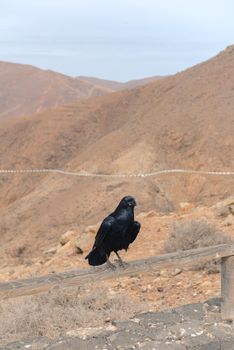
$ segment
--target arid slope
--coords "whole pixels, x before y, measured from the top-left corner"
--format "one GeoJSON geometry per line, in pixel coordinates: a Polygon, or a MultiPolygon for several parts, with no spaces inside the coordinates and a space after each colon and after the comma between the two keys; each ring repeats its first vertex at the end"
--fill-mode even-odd
{"type": "Polygon", "coordinates": [[[122,83],[111,81],[106,81],[101,79],[84,77],[76,78],[71,77],[49,70],[45,70],[29,65],[4,62],[0,61],[0,117],[8,117],[25,115],[30,114],[66,104],[76,102],[80,100],[103,95],[116,91],[134,87],[139,85],[143,85],[151,81],[154,81],[157,77],[148,78],[139,80],[122,83]]]}
{"type": "Polygon", "coordinates": [[[101,88],[101,87],[111,89],[113,92],[122,90],[131,89],[148,84],[149,83],[156,81],[165,77],[161,76],[157,76],[149,77],[141,79],[132,80],[125,82],[120,82],[108,80],[101,79],[93,77],[85,77],[81,76],[76,79],[78,79],[87,82],[101,88]]]}
{"type": "MultiPolygon", "coordinates": [[[[91,99],[31,116],[2,120],[0,129],[1,150],[0,168],[56,168],[77,171],[82,170],[92,173],[146,173],[162,169],[184,168],[191,169],[229,171],[234,169],[233,149],[234,145],[234,88],[234,47],[232,46],[212,59],[185,71],[142,87],[91,99]]],[[[121,197],[127,194],[135,195],[138,199],[140,211],[154,210],[168,212],[177,208],[180,202],[192,202],[196,204],[215,204],[217,200],[224,198],[232,194],[234,188],[233,177],[225,177],[193,175],[162,175],[158,177],[146,178],[84,178],[60,175],[8,175],[0,176],[0,218],[1,240],[6,250],[13,245],[26,244],[30,247],[27,254],[34,254],[57,241],[58,237],[66,230],[96,223],[113,208],[121,197]],[[30,245],[31,240],[37,244],[30,245]]]]}
{"type": "Polygon", "coordinates": [[[19,64],[4,62],[0,62],[0,117],[7,116],[14,116],[33,113],[46,109],[50,107],[54,107],[89,97],[98,96],[111,92],[112,90],[105,87],[98,86],[86,81],[77,79],[55,72],[48,70],[44,70],[28,65],[19,64]]]}

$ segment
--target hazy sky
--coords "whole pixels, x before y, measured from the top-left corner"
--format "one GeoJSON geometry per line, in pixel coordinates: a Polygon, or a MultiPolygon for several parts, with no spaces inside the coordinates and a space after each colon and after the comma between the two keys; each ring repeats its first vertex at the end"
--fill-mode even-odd
{"type": "Polygon", "coordinates": [[[74,76],[85,75],[123,81],[147,76],[171,74],[205,60],[234,43],[234,0],[228,0],[62,0],[0,0],[0,60],[31,64],[43,68],[50,69],[74,76]]]}

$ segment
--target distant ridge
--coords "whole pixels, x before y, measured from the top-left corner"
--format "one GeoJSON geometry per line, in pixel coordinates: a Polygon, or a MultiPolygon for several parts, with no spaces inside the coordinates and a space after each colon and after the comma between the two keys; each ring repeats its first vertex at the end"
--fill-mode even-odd
{"type": "MultiPolygon", "coordinates": [[[[141,81],[124,84],[115,82],[106,82],[103,80],[95,78],[74,78],[49,70],[45,70],[29,65],[5,62],[0,62],[0,117],[16,116],[35,113],[51,108],[75,102],[80,100],[104,95],[130,86],[132,87],[136,84],[141,84],[141,81]]],[[[145,80],[149,82],[151,78],[145,80]]]]}
{"type": "Polygon", "coordinates": [[[108,88],[114,92],[114,91],[118,91],[126,89],[130,89],[150,83],[160,79],[166,78],[163,76],[157,76],[149,77],[141,79],[132,80],[125,82],[118,82],[110,80],[101,79],[93,77],[90,77],[80,76],[76,78],[95,85],[99,87],[108,88]]]}
{"type": "Polygon", "coordinates": [[[4,62],[0,62],[0,117],[7,116],[14,116],[34,113],[53,107],[73,102],[90,97],[99,96],[108,93],[108,89],[94,86],[90,83],[78,80],[59,73],[54,72],[50,70],[43,70],[30,65],[19,64],[4,62]]]}

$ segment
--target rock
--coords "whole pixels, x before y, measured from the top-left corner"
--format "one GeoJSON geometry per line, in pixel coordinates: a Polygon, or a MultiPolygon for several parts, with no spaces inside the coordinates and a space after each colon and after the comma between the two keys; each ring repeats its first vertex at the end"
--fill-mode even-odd
{"type": "Polygon", "coordinates": [[[78,238],[75,242],[75,247],[77,255],[78,254],[83,254],[83,250],[80,246],[80,241],[78,238]]]}
{"type": "Polygon", "coordinates": [[[227,216],[223,222],[224,226],[229,226],[234,225],[234,215],[231,214],[227,216]]]}
{"type": "Polygon", "coordinates": [[[190,210],[192,207],[193,209],[193,204],[188,202],[183,202],[179,203],[179,206],[182,212],[186,212],[190,210]]]}
{"type": "Polygon", "coordinates": [[[182,271],[182,269],[178,268],[177,268],[170,274],[173,276],[179,275],[182,271]]]}
{"type": "Polygon", "coordinates": [[[103,330],[103,328],[101,327],[89,327],[85,328],[79,328],[75,330],[71,330],[66,332],[66,335],[73,337],[78,337],[84,340],[85,340],[90,336],[96,336],[102,332],[103,330]]]}
{"type": "Polygon", "coordinates": [[[57,251],[57,255],[62,256],[70,256],[74,255],[75,249],[74,241],[69,241],[69,242],[64,245],[65,246],[60,246],[58,250],[57,251]]]}
{"type": "Polygon", "coordinates": [[[215,211],[217,216],[226,217],[230,215],[230,214],[234,216],[234,196],[232,196],[221,202],[218,202],[214,207],[215,211]]]}
{"type": "Polygon", "coordinates": [[[66,244],[70,241],[75,237],[75,232],[73,231],[67,231],[67,232],[63,234],[60,238],[60,243],[62,246],[66,244]]]}
{"type": "Polygon", "coordinates": [[[102,327],[94,327],[80,328],[66,332],[66,335],[72,337],[78,337],[81,339],[85,340],[90,337],[96,337],[101,334],[105,332],[112,332],[116,330],[116,328],[114,325],[110,324],[110,325],[102,327]]]}
{"type": "Polygon", "coordinates": [[[84,241],[84,237],[80,236],[82,237],[78,237],[75,242],[75,249],[77,254],[83,254],[84,251],[87,244],[85,240],[84,241]]]}
{"type": "Polygon", "coordinates": [[[160,272],[160,276],[163,277],[168,277],[169,275],[168,271],[166,270],[161,270],[160,272]]]}
{"type": "Polygon", "coordinates": [[[56,246],[57,247],[53,247],[43,252],[44,255],[54,255],[57,251],[58,247],[56,246]]]}
{"type": "Polygon", "coordinates": [[[96,234],[98,229],[100,225],[98,224],[94,225],[90,225],[85,228],[84,233],[89,233],[96,234]]]}
{"type": "Polygon", "coordinates": [[[86,232],[84,231],[77,236],[75,241],[74,244],[75,247],[74,247],[77,254],[81,254],[84,252],[89,252],[93,244],[94,236],[92,235],[94,234],[89,231],[86,232]]]}
{"type": "Polygon", "coordinates": [[[229,209],[230,213],[234,216],[234,204],[233,202],[230,206],[229,204],[229,209]]]}

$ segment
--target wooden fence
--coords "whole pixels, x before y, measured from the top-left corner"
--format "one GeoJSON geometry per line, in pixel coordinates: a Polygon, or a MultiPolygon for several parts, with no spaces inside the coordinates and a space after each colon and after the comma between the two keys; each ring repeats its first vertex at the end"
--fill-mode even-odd
{"type": "Polygon", "coordinates": [[[60,273],[56,273],[44,276],[0,283],[0,298],[9,298],[45,292],[58,286],[65,288],[69,286],[82,285],[86,283],[111,279],[119,278],[132,275],[143,272],[149,272],[153,270],[157,270],[162,268],[181,267],[187,266],[215,259],[221,259],[221,291],[222,305],[221,310],[223,319],[230,319],[234,320],[234,245],[226,244],[208,247],[156,256],[141,260],[131,261],[126,269],[120,268],[113,271],[103,266],[95,268],[83,269],[60,273]]]}

